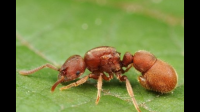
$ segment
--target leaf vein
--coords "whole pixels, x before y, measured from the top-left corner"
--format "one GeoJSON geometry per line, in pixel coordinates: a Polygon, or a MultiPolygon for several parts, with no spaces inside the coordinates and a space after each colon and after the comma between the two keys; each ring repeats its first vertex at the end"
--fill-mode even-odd
{"type": "Polygon", "coordinates": [[[16,33],[16,37],[21,43],[21,44],[25,46],[39,56],[44,59],[48,61],[49,62],[53,63],[55,66],[59,66],[55,61],[51,60],[40,51],[34,47],[27,41],[17,32],[16,33]]]}

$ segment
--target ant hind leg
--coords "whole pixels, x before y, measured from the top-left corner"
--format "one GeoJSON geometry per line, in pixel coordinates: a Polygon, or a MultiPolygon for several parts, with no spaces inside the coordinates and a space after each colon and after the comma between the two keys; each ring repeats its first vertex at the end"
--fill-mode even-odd
{"type": "Polygon", "coordinates": [[[127,77],[128,76],[123,75],[123,76],[120,74],[116,74],[118,79],[121,81],[125,81],[126,83],[126,85],[127,91],[132,100],[132,104],[133,103],[135,107],[138,112],[141,112],[138,105],[136,100],[134,96],[133,90],[129,81],[127,77]]]}

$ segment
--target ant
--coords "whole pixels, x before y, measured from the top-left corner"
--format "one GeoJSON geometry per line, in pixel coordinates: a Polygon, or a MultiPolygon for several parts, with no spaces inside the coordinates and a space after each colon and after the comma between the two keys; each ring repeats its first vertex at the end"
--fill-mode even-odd
{"type": "Polygon", "coordinates": [[[135,107],[138,112],[141,112],[134,96],[133,90],[127,76],[123,75],[126,72],[133,66],[137,70],[141,72],[143,76],[139,76],[138,79],[139,83],[145,88],[151,90],[163,93],[171,92],[175,87],[177,83],[177,75],[175,71],[171,66],[166,63],[162,61],[157,59],[154,55],[146,51],[141,51],[143,50],[138,51],[133,55],[128,52],[125,53],[122,60],[120,60],[120,53],[116,51],[115,47],[105,46],[101,46],[92,49],[86,52],[86,53],[83,59],[80,55],[74,55],[68,58],[63,65],[59,68],[47,63],[37,68],[27,71],[20,71],[19,73],[22,75],[28,75],[46,67],[59,71],[58,80],[54,84],[51,89],[52,93],[56,87],[59,83],[71,81],[76,79],[81,76],[84,72],[86,68],[91,72],[90,74],[85,76],[79,80],[68,85],[60,88],[60,90],[64,90],[76,86],[80,85],[86,82],[88,78],[91,78],[97,80],[97,98],[95,103],[98,104],[100,97],[102,86],[102,80],[110,81],[113,77],[115,73],[115,75],[119,81],[125,81],[127,90],[129,95],[130,96],[135,107]],[[109,77],[105,75],[105,72],[108,73],[109,77]],[[125,70],[121,69],[124,67],[126,68],[125,70]]]}

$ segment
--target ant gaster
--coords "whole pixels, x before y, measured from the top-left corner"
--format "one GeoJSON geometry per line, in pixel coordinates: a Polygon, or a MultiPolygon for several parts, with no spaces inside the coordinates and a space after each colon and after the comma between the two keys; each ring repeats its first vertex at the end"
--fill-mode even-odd
{"type": "Polygon", "coordinates": [[[171,91],[175,88],[177,84],[178,76],[174,68],[165,62],[156,58],[154,55],[149,52],[142,50],[140,50],[136,52],[133,57],[133,66],[134,66],[136,70],[140,71],[142,74],[142,76],[139,76],[138,79],[139,83],[145,88],[151,90],[162,93],[168,93],[171,91]]]}

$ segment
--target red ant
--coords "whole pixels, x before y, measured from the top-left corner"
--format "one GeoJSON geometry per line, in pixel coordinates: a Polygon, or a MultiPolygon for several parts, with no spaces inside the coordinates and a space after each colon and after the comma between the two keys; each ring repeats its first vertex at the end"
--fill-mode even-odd
{"type": "Polygon", "coordinates": [[[116,49],[112,47],[106,46],[100,46],[102,47],[97,47],[90,50],[85,54],[84,59],[78,55],[74,55],[68,58],[65,62],[61,67],[62,68],[57,68],[50,64],[46,64],[32,70],[28,71],[20,71],[19,73],[23,75],[28,75],[33,73],[45,67],[47,67],[59,71],[58,79],[52,87],[51,89],[52,93],[56,87],[60,83],[75,80],[83,74],[86,68],[92,73],[89,74],[79,80],[66,86],[60,88],[60,90],[68,89],[72,87],[77,86],[86,82],[88,78],[92,78],[97,80],[97,88],[98,90],[97,95],[96,104],[98,104],[100,97],[102,86],[102,81],[103,79],[107,81],[112,80],[115,73],[118,80],[126,82],[126,86],[129,96],[130,96],[135,107],[138,112],[141,112],[137,103],[130,83],[126,75],[121,75],[126,72],[133,66],[139,71],[143,73],[138,79],[141,85],[147,89],[153,90],[158,92],[165,93],[170,91],[174,89],[177,83],[177,75],[174,69],[169,65],[162,61],[158,59],[150,53],[146,51],[139,51],[134,54],[134,56],[128,52],[125,53],[122,62],[120,59],[120,53],[116,51],[116,49]],[[103,73],[105,72],[109,74],[108,77],[103,73]],[[126,67],[126,70],[123,70],[122,67],[126,67]]]}

